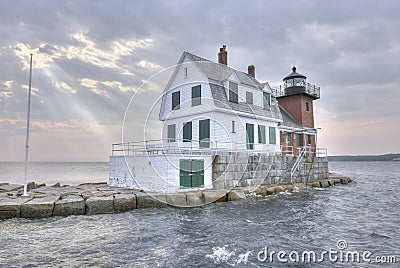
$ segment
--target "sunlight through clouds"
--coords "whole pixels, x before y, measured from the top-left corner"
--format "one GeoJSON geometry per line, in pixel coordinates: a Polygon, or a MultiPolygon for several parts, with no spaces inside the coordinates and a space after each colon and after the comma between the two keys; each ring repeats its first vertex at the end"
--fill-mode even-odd
{"type": "Polygon", "coordinates": [[[55,87],[63,89],[68,93],[76,94],[77,92],[77,90],[72,88],[73,87],[70,87],[67,83],[63,82],[58,82],[56,81],[52,83],[55,87]]]}
{"type": "MultiPolygon", "coordinates": [[[[129,67],[122,64],[118,61],[124,56],[130,55],[136,50],[140,48],[148,48],[153,46],[153,40],[148,38],[136,40],[119,39],[108,44],[108,49],[100,49],[93,40],[92,40],[84,33],[76,33],[71,36],[72,41],[79,44],[77,45],[62,46],[55,44],[49,44],[43,43],[38,48],[34,48],[29,45],[30,44],[18,43],[13,47],[14,54],[19,58],[22,65],[22,70],[29,69],[29,61],[27,61],[27,56],[31,53],[35,54],[33,65],[33,68],[49,68],[54,61],[54,59],[61,58],[65,58],[70,60],[75,59],[103,68],[109,68],[118,70],[125,74],[129,75],[133,74],[129,67]]],[[[155,64],[143,61],[139,66],[152,69],[161,67],[155,64]]]]}

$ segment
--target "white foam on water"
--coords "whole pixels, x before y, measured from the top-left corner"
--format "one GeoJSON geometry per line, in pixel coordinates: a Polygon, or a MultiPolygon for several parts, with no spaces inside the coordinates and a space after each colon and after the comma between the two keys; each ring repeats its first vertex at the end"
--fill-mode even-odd
{"type": "Polygon", "coordinates": [[[281,192],[278,194],[285,195],[289,195],[293,194],[291,193],[290,192],[286,190],[287,191],[281,192]]]}
{"type": "Polygon", "coordinates": [[[242,254],[240,254],[238,260],[236,261],[236,265],[239,265],[240,263],[247,264],[248,262],[248,258],[251,254],[252,256],[252,251],[247,251],[246,253],[242,254]]]}
{"type": "Polygon", "coordinates": [[[213,252],[212,254],[207,254],[206,257],[209,258],[213,259],[214,263],[217,264],[225,263],[230,265],[234,267],[234,263],[230,263],[228,262],[231,257],[235,255],[235,250],[231,251],[230,251],[227,249],[228,245],[226,245],[222,247],[217,246],[212,248],[213,252]]]}
{"type": "Polygon", "coordinates": [[[242,263],[244,264],[248,264],[249,262],[248,258],[251,254],[252,256],[252,251],[248,251],[242,254],[239,254],[236,258],[236,251],[235,249],[231,250],[228,249],[229,245],[226,245],[222,247],[217,246],[212,248],[213,252],[212,254],[207,254],[205,258],[209,258],[213,260],[215,264],[226,264],[230,266],[234,267],[242,263]]]}
{"type": "Polygon", "coordinates": [[[319,191],[324,191],[327,189],[325,188],[315,187],[312,189],[319,191]]]}

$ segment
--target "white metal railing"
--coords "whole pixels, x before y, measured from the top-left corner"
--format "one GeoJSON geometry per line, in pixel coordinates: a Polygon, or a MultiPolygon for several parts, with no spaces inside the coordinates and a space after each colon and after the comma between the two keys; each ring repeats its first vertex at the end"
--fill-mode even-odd
{"type": "Polygon", "coordinates": [[[282,155],[282,151],[289,155],[293,155],[293,146],[283,146],[271,144],[247,143],[240,143],[205,140],[190,140],[192,141],[174,139],[173,141],[166,139],[160,139],[158,140],[150,140],[134,142],[128,142],[112,144],[112,156],[119,155],[126,155],[128,156],[154,154],[187,154],[191,155],[195,154],[199,154],[203,155],[208,154],[212,154],[216,152],[239,152],[244,151],[258,153],[267,153],[271,155],[282,155]],[[203,147],[200,145],[208,145],[203,147]]]}
{"type": "Polygon", "coordinates": [[[293,183],[293,176],[295,172],[298,168],[305,155],[307,151],[307,149],[306,147],[302,147],[300,151],[298,156],[294,164],[291,169],[291,183],[293,183]]]}
{"type": "Polygon", "coordinates": [[[294,156],[294,147],[292,146],[282,146],[281,144],[281,149],[282,155],[293,156],[294,156]]]}
{"type": "MultiPolygon", "coordinates": [[[[309,83],[307,82],[302,82],[295,86],[301,86],[305,88],[305,93],[312,95],[318,98],[320,98],[320,87],[317,86],[309,83]]],[[[280,85],[280,86],[272,88],[272,91],[275,97],[280,97],[285,96],[285,89],[293,86],[291,85],[283,85],[285,86],[280,85]]]]}
{"type": "Polygon", "coordinates": [[[297,148],[297,152],[296,154],[293,146],[288,146],[253,143],[239,143],[204,140],[201,141],[197,140],[185,141],[176,139],[173,141],[166,139],[159,139],[157,140],[149,140],[143,141],[118,143],[112,144],[112,156],[119,155],[124,155],[131,156],[138,155],[161,154],[177,154],[200,155],[215,154],[215,152],[241,152],[245,151],[249,153],[266,153],[270,155],[300,156],[302,150],[305,156],[327,157],[327,148],[318,148],[307,146],[297,148]],[[199,143],[208,143],[210,147],[201,147],[199,143]]]}

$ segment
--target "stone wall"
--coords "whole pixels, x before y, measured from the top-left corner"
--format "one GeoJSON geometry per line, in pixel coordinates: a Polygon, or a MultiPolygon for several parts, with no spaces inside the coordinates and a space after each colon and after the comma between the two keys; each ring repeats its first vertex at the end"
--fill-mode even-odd
{"type": "Polygon", "coordinates": [[[293,182],[309,182],[328,178],[328,161],[326,157],[307,157],[303,159],[291,179],[291,169],[296,161],[296,157],[290,156],[279,156],[269,155],[265,153],[255,154],[248,154],[244,152],[238,153],[220,153],[214,157],[213,166],[213,189],[229,189],[235,187],[249,187],[249,189],[255,189],[260,185],[287,184],[293,182]]]}

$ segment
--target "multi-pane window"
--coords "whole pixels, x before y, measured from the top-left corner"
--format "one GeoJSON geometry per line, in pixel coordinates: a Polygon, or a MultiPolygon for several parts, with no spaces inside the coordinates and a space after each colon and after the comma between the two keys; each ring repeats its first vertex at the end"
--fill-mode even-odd
{"type": "Polygon", "coordinates": [[[192,106],[196,106],[201,104],[201,85],[197,85],[197,86],[192,87],[192,106]]]}
{"type": "Polygon", "coordinates": [[[229,101],[231,102],[238,103],[238,84],[233,82],[229,81],[229,101]]]}
{"type": "Polygon", "coordinates": [[[271,97],[270,93],[266,92],[263,92],[263,108],[266,110],[270,110],[271,104],[271,97]]]}
{"type": "Polygon", "coordinates": [[[175,142],[176,138],[176,125],[174,124],[170,125],[168,125],[168,131],[167,135],[168,139],[168,142],[175,142]]]}
{"type": "Polygon", "coordinates": [[[180,91],[176,91],[178,92],[173,92],[172,95],[172,110],[176,110],[180,109],[180,91]]]}
{"type": "Polygon", "coordinates": [[[246,103],[249,104],[253,104],[253,93],[248,91],[246,91],[246,103]]]}
{"type": "Polygon", "coordinates": [[[183,129],[183,142],[190,142],[192,139],[192,122],[186,122],[185,124],[184,122],[183,129]]]}
{"type": "Polygon", "coordinates": [[[269,127],[269,144],[276,144],[276,128],[274,127],[269,127]]]}
{"type": "Polygon", "coordinates": [[[264,125],[258,125],[258,139],[259,143],[264,144],[266,144],[266,129],[264,125]]]}
{"type": "Polygon", "coordinates": [[[210,146],[210,119],[206,119],[204,120],[199,120],[199,146],[202,148],[209,148],[210,146]]]}

